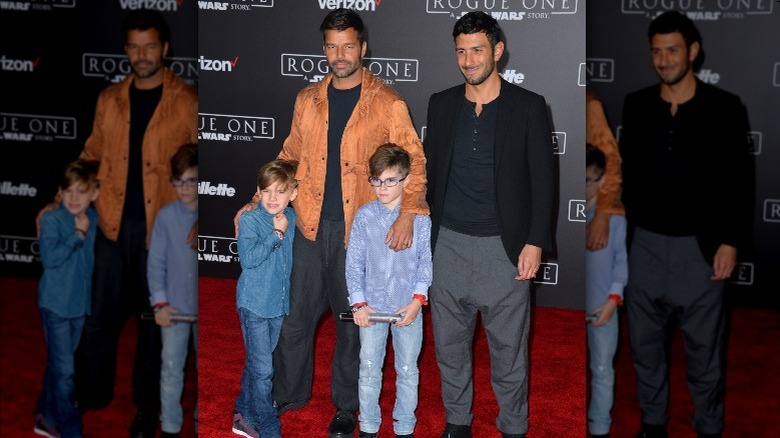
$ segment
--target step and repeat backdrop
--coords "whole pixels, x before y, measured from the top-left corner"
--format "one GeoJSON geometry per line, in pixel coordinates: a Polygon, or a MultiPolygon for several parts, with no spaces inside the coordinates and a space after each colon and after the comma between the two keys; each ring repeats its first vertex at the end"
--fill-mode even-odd
{"type": "MultiPolygon", "coordinates": [[[[646,31],[651,19],[667,10],[676,10],[686,14],[694,21],[703,39],[704,60],[696,74],[701,81],[717,86],[739,96],[747,108],[751,131],[744,133],[751,139],[752,147],[750,151],[755,163],[755,202],[752,247],[738,253],[738,263],[728,288],[735,300],[757,305],[769,305],[768,294],[780,290],[780,277],[776,276],[780,261],[780,43],[780,2],[767,0],[657,1],[623,1],[590,2],[587,11],[587,83],[601,99],[614,133],[619,139],[623,100],[628,93],[659,81],[652,67],[646,31]]],[[[724,199],[721,205],[711,205],[711,219],[717,222],[721,210],[729,208],[730,200],[724,199]]]]}
{"type": "Polygon", "coordinates": [[[583,308],[584,190],[585,0],[316,0],[298,1],[260,0],[198,1],[199,125],[200,161],[199,247],[200,275],[236,278],[240,273],[233,222],[234,213],[250,199],[255,189],[255,174],[262,164],[276,157],[290,129],[294,101],[298,90],[328,74],[319,27],[326,13],[340,6],[356,10],[365,23],[368,49],[363,65],[396,89],[405,98],[419,136],[424,139],[428,97],[433,93],[464,82],[456,66],[452,29],[460,15],[475,10],[483,10],[498,19],[506,37],[506,52],[497,67],[504,79],[546,96],[553,127],[554,148],[549,153],[556,155],[557,207],[555,251],[545,257],[536,288],[536,304],[568,308],[583,308]]]}
{"type": "Polygon", "coordinates": [[[197,3],[193,0],[59,0],[45,1],[23,0],[2,0],[0,4],[0,148],[2,155],[0,162],[0,276],[38,277],[41,269],[34,219],[40,209],[52,200],[57,190],[58,177],[64,165],[77,157],[91,131],[96,101],[99,92],[111,83],[121,81],[131,70],[124,52],[124,36],[120,31],[121,20],[132,10],[143,8],[159,10],[167,21],[172,33],[169,57],[165,64],[193,85],[197,87],[197,3]]]}

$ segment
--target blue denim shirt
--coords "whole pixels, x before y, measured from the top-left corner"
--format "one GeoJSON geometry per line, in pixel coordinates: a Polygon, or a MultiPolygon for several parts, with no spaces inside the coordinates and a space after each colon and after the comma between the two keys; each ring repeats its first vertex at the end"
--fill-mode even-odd
{"type": "Polygon", "coordinates": [[[97,214],[94,208],[90,207],[85,211],[90,223],[84,240],[75,230],[75,216],[61,204],[57,209],[43,214],[40,221],[41,232],[39,242],[42,264],[44,269],[38,288],[38,308],[46,308],[63,318],[73,318],[89,315],[91,311],[91,297],[92,275],[94,264],[94,245],[97,229],[97,214]]]}
{"type": "Polygon", "coordinates": [[[197,314],[198,304],[198,277],[197,254],[193,248],[187,243],[187,238],[192,227],[198,216],[198,209],[191,210],[178,199],[162,207],[156,216],[151,236],[147,264],[147,276],[150,294],[150,306],[158,303],[167,302],[181,314],[197,314]]]}
{"type": "Polygon", "coordinates": [[[358,211],[353,223],[346,255],[346,277],[350,304],[365,302],[377,312],[395,312],[411,302],[415,294],[427,295],[432,279],[432,261],[430,240],[431,228],[430,216],[415,215],[413,242],[410,248],[397,252],[391,249],[384,242],[390,227],[397,218],[400,210],[400,203],[391,212],[378,200],[362,206],[358,211]]]}
{"type": "Polygon", "coordinates": [[[245,308],[260,317],[270,318],[289,314],[289,297],[290,277],[292,266],[292,247],[295,230],[296,214],[290,206],[284,210],[289,225],[284,238],[280,239],[274,231],[273,217],[260,205],[253,210],[242,214],[239,218],[239,232],[237,243],[239,259],[242,269],[237,285],[237,308],[245,308]]]}

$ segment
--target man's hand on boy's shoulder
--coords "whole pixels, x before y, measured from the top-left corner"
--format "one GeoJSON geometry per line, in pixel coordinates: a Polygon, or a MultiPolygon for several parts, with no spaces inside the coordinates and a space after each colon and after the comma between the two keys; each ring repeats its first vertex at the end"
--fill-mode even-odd
{"type": "Polygon", "coordinates": [[[60,203],[56,201],[48,204],[41,209],[37,215],[35,219],[36,229],[36,236],[40,238],[40,222],[43,215],[48,212],[55,210],[60,203]]]}
{"type": "Polygon", "coordinates": [[[238,238],[239,230],[239,217],[245,212],[254,210],[258,205],[259,201],[255,201],[253,197],[253,200],[246,204],[240,209],[237,212],[233,219],[235,232],[235,237],[238,238]]]}
{"type": "Polygon", "coordinates": [[[400,213],[395,221],[391,226],[386,236],[385,244],[389,244],[389,248],[395,251],[400,251],[411,247],[413,240],[413,234],[415,214],[413,213],[400,213]]]}

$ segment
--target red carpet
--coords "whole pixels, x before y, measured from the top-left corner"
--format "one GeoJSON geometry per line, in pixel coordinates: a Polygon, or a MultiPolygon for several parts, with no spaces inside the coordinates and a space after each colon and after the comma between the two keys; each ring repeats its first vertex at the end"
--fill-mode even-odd
{"type": "MultiPolygon", "coordinates": [[[[724,437],[780,437],[780,341],[780,310],[736,308],[731,311],[727,364],[724,437]]],[[[634,437],[640,426],[640,415],[636,395],[636,377],[631,360],[629,342],[625,314],[621,314],[621,335],[616,361],[616,394],[613,412],[613,437],[634,437]]],[[[681,335],[678,330],[672,344],[672,363],[670,371],[670,405],[668,431],[671,438],[692,438],[696,436],[691,427],[694,408],[685,383],[684,353],[681,335]]]]}
{"type": "MultiPolygon", "coordinates": [[[[585,437],[584,409],[585,365],[581,312],[547,308],[535,308],[533,316],[530,410],[531,426],[529,437],[585,437]]],[[[737,308],[731,312],[726,403],[726,437],[780,437],[780,350],[780,310],[737,308]]],[[[41,385],[45,359],[43,336],[36,304],[37,280],[0,278],[0,437],[32,437],[32,413],[41,385]]],[[[199,362],[200,432],[203,437],[230,437],[230,416],[238,389],[244,354],[234,303],[235,280],[201,278],[200,358],[199,362]]],[[[316,349],[317,365],[313,400],[305,408],[282,415],[283,433],[285,437],[322,436],[334,411],[330,403],[328,382],[334,328],[328,319],[320,328],[316,349]]],[[[130,320],[122,333],[119,351],[119,367],[114,400],[110,407],[85,414],[85,437],[125,437],[134,413],[130,392],[130,382],[135,324],[130,320]]],[[[622,335],[616,362],[616,400],[612,437],[632,437],[639,428],[639,412],[635,397],[635,379],[629,351],[625,321],[621,320],[622,335]]],[[[438,371],[433,352],[430,319],[426,317],[426,339],[421,359],[422,379],[417,438],[438,436],[443,420],[438,371]]],[[[486,340],[480,332],[475,341],[475,356],[480,357],[475,372],[475,437],[499,437],[494,426],[497,409],[489,383],[486,340]]],[[[693,408],[686,389],[681,339],[677,336],[672,347],[670,437],[694,438],[690,425],[693,408]]],[[[196,384],[194,370],[190,361],[183,402],[185,411],[184,436],[194,436],[191,415],[196,384]]],[[[389,362],[385,368],[386,385],[382,401],[385,426],[391,424],[392,385],[394,370],[389,362]]],[[[389,427],[384,428],[382,437],[392,437],[389,427]]]]}
{"type": "MultiPolygon", "coordinates": [[[[37,280],[0,278],[0,437],[7,438],[39,436],[33,433],[34,420],[33,415],[42,383],[46,357],[40,314],[37,308],[37,280]]],[[[135,322],[131,319],[126,324],[121,335],[118,354],[118,368],[113,401],[110,406],[97,411],[91,411],[83,416],[85,437],[108,438],[118,437],[127,438],[129,426],[135,414],[131,393],[131,380],[135,338],[135,322]]],[[[194,360],[188,360],[183,400],[184,418],[182,437],[195,437],[192,415],[197,387],[197,378],[194,368],[194,360]]]]}
{"type": "MultiPolygon", "coordinates": [[[[530,424],[529,437],[583,437],[585,428],[584,415],[585,367],[583,313],[579,311],[543,308],[533,310],[531,351],[530,424]]],[[[210,278],[200,278],[200,351],[199,360],[200,434],[204,437],[229,437],[231,414],[238,392],[244,357],[241,333],[235,308],[235,281],[210,278]]],[[[331,318],[326,318],[319,329],[315,351],[315,380],[312,401],[305,408],[282,415],[282,433],[284,437],[326,436],[327,426],[334,412],[329,393],[329,375],[335,329],[331,318]]],[[[430,318],[426,312],[426,332],[420,364],[421,375],[418,423],[415,436],[419,438],[438,437],[444,425],[443,407],[440,398],[439,372],[434,355],[430,318]]],[[[489,363],[485,334],[480,330],[475,342],[475,416],[473,427],[475,437],[500,437],[494,424],[498,411],[489,380],[489,363]]],[[[391,414],[394,397],[393,384],[395,377],[390,354],[388,356],[381,402],[384,416],[381,437],[393,437],[391,414]]]]}

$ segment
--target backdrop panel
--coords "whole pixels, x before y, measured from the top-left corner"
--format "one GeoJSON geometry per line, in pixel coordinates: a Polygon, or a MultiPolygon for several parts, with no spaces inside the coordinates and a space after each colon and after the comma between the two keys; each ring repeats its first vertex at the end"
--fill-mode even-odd
{"type": "MultiPolygon", "coordinates": [[[[628,92],[659,82],[652,68],[646,31],[651,19],[668,9],[681,11],[695,21],[703,39],[704,61],[697,73],[698,78],[740,96],[748,111],[751,130],[745,134],[752,139],[752,154],[755,164],[755,202],[752,247],[738,253],[738,265],[726,290],[734,301],[750,305],[769,306],[776,301],[768,295],[780,290],[780,279],[776,274],[780,261],[780,126],[777,119],[780,108],[780,38],[780,4],[775,1],[742,0],[726,1],[623,1],[617,2],[591,2],[588,9],[587,70],[588,83],[601,98],[615,134],[619,138],[623,99],[628,92]]],[[[721,205],[711,205],[711,219],[717,222],[720,210],[729,208],[730,200],[724,199],[721,205]]]]}
{"type": "Polygon", "coordinates": [[[142,8],[159,9],[171,28],[172,37],[167,65],[193,85],[197,85],[197,11],[195,1],[187,0],[68,0],[46,1],[21,0],[0,3],[0,146],[3,156],[0,162],[0,201],[3,217],[0,227],[0,276],[39,277],[41,270],[34,219],[40,209],[52,200],[57,190],[58,175],[65,164],[76,159],[91,131],[98,93],[111,83],[122,80],[130,70],[123,48],[124,38],[120,31],[121,20],[130,10],[142,8]]]}
{"type": "Polygon", "coordinates": [[[433,93],[463,82],[455,62],[452,26],[463,13],[482,9],[497,18],[506,36],[506,52],[498,68],[501,74],[508,80],[546,96],[553,125],[557,166],[558,195],[555,251],[544,260],[535,301],[540,305],[581,309],[583,305],[583,263],[584,241],[583,193],[585,2],[574,0],[433,0],[421,1],[375,0],[286,2],[270,0],[234,0],[223,2],[199,2],[200,115],[199,122],[201,152],[200,213],[200,275],[235,278],[240,274],[232,220],[235,213],[252,196],[257,168],[277,155],[289,130],[296,93],[310,82],[319,81],[327,72],[319,26],[328,11],[342,5],[357,10],[367,27],[368,52],[363,64],[391,85],[405,98],[418,133],[424,138],[428,97],[433,93]]]}

